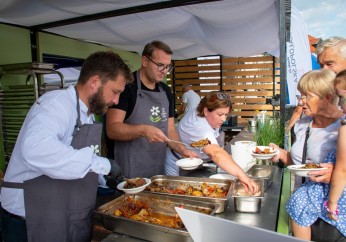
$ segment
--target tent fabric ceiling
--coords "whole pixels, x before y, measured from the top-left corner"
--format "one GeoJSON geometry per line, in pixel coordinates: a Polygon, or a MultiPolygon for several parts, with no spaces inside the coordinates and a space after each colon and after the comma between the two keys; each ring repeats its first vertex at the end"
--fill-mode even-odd
{"type": "MultiPolygon", "coordinates": [[[[68,37],[101,44],[119,49],[141,53],[145,44],[153,40],[161,40],[167,43],[173,50],[173,59],[186,59],[209,55],[220,55],[237,57],[254,55],[268,52],[277,55],[280,46],[279,35],[279,0],[224,0],[163,9],[136,13],[43,29],[42,30],[68,37]]],[[[4,0],[0,5],[0,22],[13,24],[28,27],[104,12],[112,10],[122,9],[150,4],[164,2],[152,0],[34,0],[29,1],[15,0],[4,0]]]]}

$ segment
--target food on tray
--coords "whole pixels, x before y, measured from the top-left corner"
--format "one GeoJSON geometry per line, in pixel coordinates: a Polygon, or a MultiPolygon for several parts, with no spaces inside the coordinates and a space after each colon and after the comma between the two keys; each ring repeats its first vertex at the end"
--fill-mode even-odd
{"type": "Polygon", "coordinates": [[[271,150],[268,146],[268,148],[264,148],[262,151],[259,147],[256,147],[254,151],[254,153],[259,154],[272,154],[276,151],[271,150]]]}
{"type": "Polygon", "coordinates": [[[226,197],[228,191],[223,188],[216,185],[207,185],[204,181],[201,186],[193,186],[185,184],[181,184],[180,186],[176,187],[169,187],[168,185],[154,182],[149,186],[145,189],[154,192],[158,192],[163,193],[176,194],[194,196],[203,197],[218,198],[222,198],[226,197]]]}
{"type": "Polygon", "coordinates": [[[254,194],[252,194],[248,189],[248,192],[246,192],[244,187],[240,187],[237,191],[235,195],[240,196],[258,196],[262,193],[261,192],[260,190],[254,194]]]}
{"type": "Polygon", "coordinates": [[[128,197],[125,204],[121,208],[117,208],[114,212],[114,215],[118,217],[124,217],[133,220],[159,225],[167,227],[180,229],[185,228],[180,218],[177,214],[174,216],[169,216],[163,213],[155,212],[153,208],[149,206],[146,202],[130,197],[128,197]]]}
{"type": "Polygon", "coordinates": [[[196,147],[194,148],[198,147],[202,147],[205,146],[209,144],[211,144],[211,142],[207,139],[209,138],[205,138],[205,139],[200,140],[196,142],[191,143],[190,146],[192,147],[196,147]]]}
{"type": "Polygon", "coordinates": [[[137,188],[142,186],[146,184],[146,180],[142,178],[136,177],[137,178],[127,179],[126,178],[126,183],[124,184],[124,188],[127,189],[137,188]]]}
{"type": "Polygon", "coordinates": [[[306,163],[305,166],[301,167],[303,169],[309,169],[322,168],[319,164],[313,163],[306,163]]]}

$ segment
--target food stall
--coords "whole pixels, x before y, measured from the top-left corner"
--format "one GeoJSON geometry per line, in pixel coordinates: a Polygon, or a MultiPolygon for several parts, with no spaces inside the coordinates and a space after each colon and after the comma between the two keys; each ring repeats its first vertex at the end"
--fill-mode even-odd
{"type": "MultiPolygon", "coordinates": [[[[227,194],[226,202],[221,201],[221,205],[224,205],[221,211],[213,211],[210,215],[221,218],[249,226],[276,232],[279,228],[278,221],[282,220],[280,217],[280,207],[283,176],[283,170],[276,165],[255,165],[246,172],[255,179],[262,177],[262,193],[255,200],[247,201],[237,200],[237,196],[234,190],[237,187],[233,183],[231,194],[227,194]]],[[[111,225],[105,219],[100,212],[95,215],[100,223],[105,225],[106,229],[111,229],[115,231],[108,235],[102,242],[123,241],[143,241],[147,240],[154,241],[192,241],[192,238],[185,233],[183,237],[179,237],[171,238],[172,233],[176,234],[177,231],[170,231],[167,229],[158,233],[147,225],[143,227],[134,226],[134,224],[127,224],[128,228],[117,228],[120,223],[121,227],[123,223],[118,221],[111,225]],[[159,237],[151,237],[147,234],[153,234],[159,237]]],[[[235,181],[210,178],[209,177],[221,171],[217,166],[210,165],[197,169],[188,171],[184,170],[181,177],[172,177],[170,181],[185,182],[183,181],[194,182],[205,182],[209,183],[227,185],[227,181],[235,183],[235,181]]],[[[253,135],[246,127],[228,143],[225,146],[225,150],[231,153],[231,145],[238,141],[252,140],[253,135]]],[[[164,176],[158,176],[151,178],[152,182],[156,180],[165,181],[170,178],[164,176]]],[[[187,197],[183,195],[177,197],[181,200],[187,197]]],[[[192,199],[190,203],[195,203],[197,199],[192,199]]],[[[190,199],[191,197],[187,196],[190,199]]]]}

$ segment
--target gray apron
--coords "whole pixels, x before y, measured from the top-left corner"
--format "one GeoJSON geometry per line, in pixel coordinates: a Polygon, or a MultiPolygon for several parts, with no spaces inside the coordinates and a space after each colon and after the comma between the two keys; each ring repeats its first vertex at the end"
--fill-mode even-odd
{"type": "MultiPolygon", "coordinates": [[[[151,177],[155,175],[164,174],[164,163],[167,143],[149,143],[145,137],[144,137],[133,140],[124,142],[125,141],[115,141],[114,150],[114,158],[122,168],[122,175],[129,178],[140,177],[151,177]]],[[[168,131],[168,118],[169,102],[166,94],[159,83],[159,92],[142,90],[139,72],[138,70],[136,73],[136,80],[138,88],[136,103],[133,111],[125,123],[134,125],[138,124],[142,124],[154,126],[160,129],[167,135],[168,131]]]]}
{"type": "MultiPolygon", "coordinates": [[[[71,180],[53,179],[45,175],[29,180],[23,182],[26,217],[27,233],[29,242],[90,242],[92,238],[92,215],[95,207],[98,181],[98,174],[90,171],[84,178],[71,180]]],[[[102,124],[98,123],[81,125],[80,116],[79,97],[76,89],[77,101],[77,109],[78,115],[71,145],[73,148],[78,149],[93,145],[101,145],[102,124]]]]}

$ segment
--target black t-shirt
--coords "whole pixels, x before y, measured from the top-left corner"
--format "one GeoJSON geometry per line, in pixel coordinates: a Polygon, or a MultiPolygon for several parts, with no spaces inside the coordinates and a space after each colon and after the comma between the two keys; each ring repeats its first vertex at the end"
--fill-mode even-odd
{"type": "MultiPolygon", "coordinates": [[[[126,85],[125,89],[120,95],[118,104],[111,107],[110,108],[120,109],[126,112],[125,120],[131,115],[134,109],[137,98],[137,90],[138,90],[136,78],[136,71],[134,74],[134,82],[126,85]]],[[[159,84],[165,92],[169,101],[169,118],[174,117],[174,109],[175,111],[174,104],[173,95],[168,85],[161,82],[156,84],[154,90],[148,89],[141,81],[141,86],[143,90],[159,92],[159,84]]],[[[104,135],[107,151],[107,158],[114,159],[114,155],[113,151],[114,147],[114,141],[108,138],[105,127],[105,121],[106,115],[104,115],[104,135]]]]}
{"type": "MultiPolygon", "coordinates": [[[[125,90],[121,93],[119,99],[119,103],[116,105],[114,105],[110,108],[120,109],[126,112],[125,121],[132,113],[133,109],[134,109],[137,98],[137,90],[138,90],[136,78],[136,73],[135,71],[134,76],[135,79],[133,83],[129,84],[126,85],[125,90]]],[[[162,82],[156,84],[154,90],[148,89],[141,81],[141,88],[146,91],[160,92],[159,91],[159,84],[165,92],[167,96],[169,103],[169,118],[174,117],[175,110],[174,103],[173,95],[168,85],[162,82]]]]}

